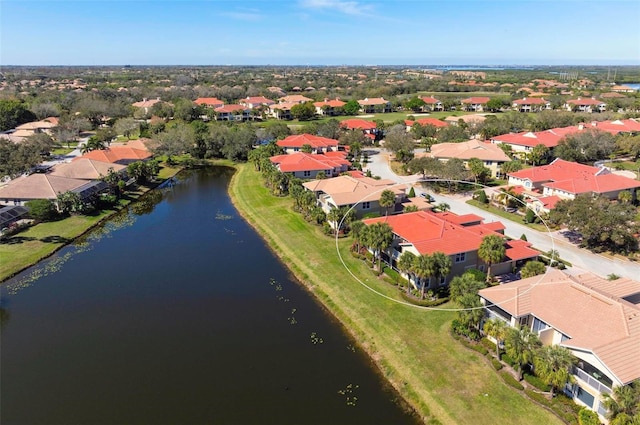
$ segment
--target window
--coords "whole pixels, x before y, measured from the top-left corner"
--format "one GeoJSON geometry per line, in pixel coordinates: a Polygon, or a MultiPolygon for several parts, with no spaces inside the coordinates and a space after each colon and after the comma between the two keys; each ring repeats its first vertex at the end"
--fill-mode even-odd
{"type": "Polygon", "coordinates": [[[466,253],[457,253],[455,257],[455,263],[457,263],[464,262],[466,259],[466,253]]]}
{"type": "Polygon", "coordinates": [[[371,202],[363,202],[362,205],[362,209],[369,209],[371,208],[370,203],[371,202]]]}
{"type": "Polygon", "coordinates": [[[303,176],[306,177],[310,177],[311,175],[311,171],[310,171],[306,170],[308,171],[303,171],[303,176]]]}
{"type": "Polygon", "coordinates": [[[294,152],[298,152],[299,150],[299,148],[298,147],[294,147],[293,151],[294,149],[294,152]]]}
{"type": "Polygon", "coordinates": [[[487,161],[486,160],[485,165],[490,166],[494,163],[491,161],[487,161]]]}
{"type": "Polygon", "coordinates": [[[544,322],[538,319],[539,318],[534,318],[533,328],[532,331],[535,332],[539,332],[546,329],[550,328],[550,326],[544,322]]]}

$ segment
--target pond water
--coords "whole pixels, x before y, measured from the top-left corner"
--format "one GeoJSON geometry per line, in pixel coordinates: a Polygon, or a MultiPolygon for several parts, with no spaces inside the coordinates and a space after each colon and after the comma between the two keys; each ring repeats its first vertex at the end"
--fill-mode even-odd
{"type": "Polygon", "coordinates": [[[420,420],[397,404],[397,394],[385,383],[367,358],[342,329],[292,277],[230,203],[227,187],[232,171],[223,167],[182,174],[174,187],[158,191],[55,256],[8,281],[0,289],[2,310],[0,420],[2,424],[415,424],[420,420]]]}

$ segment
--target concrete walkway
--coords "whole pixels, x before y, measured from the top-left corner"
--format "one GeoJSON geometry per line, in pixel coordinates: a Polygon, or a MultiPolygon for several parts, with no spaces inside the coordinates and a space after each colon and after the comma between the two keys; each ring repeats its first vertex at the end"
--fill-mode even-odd
{"type": "MultiPolygon", "coordinates": [[[[465,202],[470,198],[460,195],[453,195],[431,194],[437,203],[443,202],[450,205],[452,211],[458,214],[467,214],[472,213],[483,217],[486,222],[501,221],[505,226],[505,235],[518,240],[524,233],[528,241],[532,243],[535,248],[544,252],[554,249],[558,251],[562,259],[570,262],[573,266],[568,270],[572,275],[585,271],[589,271],[604,277],[612,273],[617,275],[640,280],[640,264],[622,259],[616,259],[592,253],[571,243],[556,232],[549,233],[539,232],[528,227],[495,215],[482,209],[470,205],[465,202]]],[[[389,179],[401,183],[405,183],[419,180],[422,176],[398,176],[391,170],[388,160],[389,156],[384,150],[376,149],[368,149],[371,161],[367,166],[371,173],[384,179],[389,179]]],[[[421,190],[418,185],[416,189],[416,194],[420,194],[421,190]]]]}

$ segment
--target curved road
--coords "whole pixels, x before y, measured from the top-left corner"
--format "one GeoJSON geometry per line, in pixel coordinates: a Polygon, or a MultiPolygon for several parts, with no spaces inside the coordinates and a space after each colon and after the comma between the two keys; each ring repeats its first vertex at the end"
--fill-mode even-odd
{"type": "MultiPolygon", "coordinates": [[[[505,234],[510,237],[516,239],[520,238],[522,234],[526,235],[527,240],[533,244],[535,248],[545,252],[554,249],[558,251],[562,259],[569,262],[574,266],[567,269],[570,274],[578,274],[585,271],[589,271],[601,276],[605,277],[611,273],[637,280],[640,276],[640,264],[624,260],[610,258],[581,249],[560,237],[555,233],[551,234],[537,231],[520,224],[502,218],[484,210],[477,208],[466,203],[467,198],[460,195],[453,195],[431,194],[437,203],[444,202],[450,205],[453,212],[460,214],[473,213],[484,218],[485,222],[500,221],[505,225],[505,234]]],[[[391,170],[388,160],[388,155],[384,150],[368,148],[371,162],[366,166],[372,174],[401,183],[410,183],[420,179],[420,176],[398,176],[391,170]]],[[[421,190],[417,188],[417,193],[421,190]]]]}

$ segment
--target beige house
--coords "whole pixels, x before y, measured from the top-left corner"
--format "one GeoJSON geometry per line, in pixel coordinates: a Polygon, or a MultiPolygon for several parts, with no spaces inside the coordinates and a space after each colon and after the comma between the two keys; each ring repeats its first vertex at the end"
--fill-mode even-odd
{"type": "Polygon", "coordinates": [[[431,151],[428,155],[445,162],[452,158],[456,158],[464,161],[466,166],[470,159],[475,158],[480,159],[483,163],[491,172],[492,177],[501,177],[501,165],[511,160],[499,146],[489,143],[475,140],[459,143],[442,143],[436,144],[431,147],[431,151]]]}
{"type": "Polygon", "coordinates": [[[91,180],[95,180],[100,179],[108,175],[111,170],[118,173],[125,173],[127,168],[126,165],[115,163],[111,163],[85,158],[80,158],[80,159],[67,163],[56,164],[51,170],[49,175],[74,179],[91,180]]]}
{"type": "Polygon", "coordinates": [[[395,214],[401,212],[403,208],[402,203],[406,197],[406,187],[401,187],[391,180],[378,180],[366,177],[356,178],[344,175],[328,179],[314,180],[302,184],[306,189],[312,191],[316,195],[317,203],[327,214],[334,208],[347,207],[354,207],[354,211],[357,217],[361,218],[367,214],[385,215],[387,212],[385,208],[381,207],[379,202],[382,192],[387,189],[393,191],[396,196],[395,206],[389,208],[388,214],[395,214]]]}
{"type": "Polygon", "coordinates": [[[98,181],[89,181],[82,179],[70,178],[39,173],[28,175],[13,180],[0,189],[0,204],[9,205],[24,205],[27,201],[39,199],[47,199],[55,201],[58,195],[69,191],[78,193],[84,199],[91,195],[107,188],[106,182],[98,181]]]}
{"type": "Polygon", "coordinates": [[[381,97],[379,98],[367,98],[357,101],[360,106],[360,111],[363,113],[388,112],[392,110],[390,101],[385,100],[385,99],[381,97]]]}
{"type": "Polygon", "coordinates": [[[640,282],[624,278],[608,280],[589,273],[576,276],[571,276],[561,271],[553,269],[544,275],[483,289],[479,292],[487,317],[503,320],[512,327],[525,326],[537,334],[544,345],[559,345],[569,349],[578,360],[573,372],[575,383],[566,385],[563,391],[577,402],[597,412],[603,421],[607,412],[602,403],[604,394],[611,394],[613,387],[627,385],[640,377],[640,282]]]}

